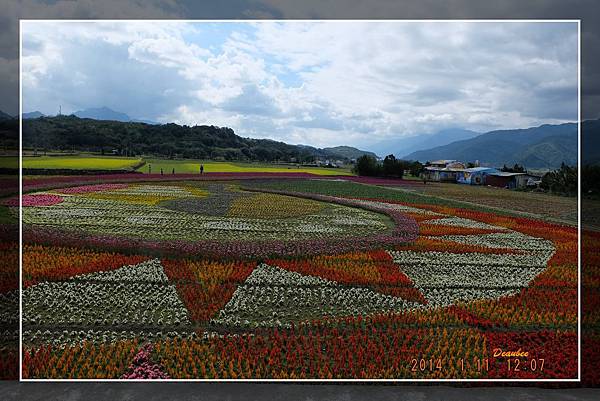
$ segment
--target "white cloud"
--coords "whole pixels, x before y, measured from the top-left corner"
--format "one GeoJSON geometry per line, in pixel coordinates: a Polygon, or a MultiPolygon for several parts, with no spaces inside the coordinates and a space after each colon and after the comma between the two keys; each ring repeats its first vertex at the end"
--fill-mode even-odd
{"type": "Polygon", "coordinates": [[[27,50],[23,58],[26,111],[44,107],[43,112],[53,111],[57,102],[77,107],[108,106],[136,117],[189,124],[229,125],[242,135],[324,146],[344,144],[366,146],[377,141],[456,126],[479,130],[502,127],[509,128],[556,122],[576,118],[577,94],[576,26],[561,24],[359,22],[355,21],[316,22],[264,22],[224,24],[217,28],[227,33],[220,43],[203,44],[198,38],[208,35],[201,24],[166,22],[31,23],[24,27],[24,45],[27,50]]]}

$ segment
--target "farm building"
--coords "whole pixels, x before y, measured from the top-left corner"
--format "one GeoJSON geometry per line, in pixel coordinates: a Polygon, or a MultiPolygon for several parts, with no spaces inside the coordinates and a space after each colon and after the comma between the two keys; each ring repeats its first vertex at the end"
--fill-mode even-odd
{"type": "Polygon", "coordinates": [[[462,163],[456,160],[436,160],[438,161],[433,161],[426,164],[428,167],[439,168],[443,169],[444,168],[464,169],[466,166],[462,163]]]}
{"type": "Polygon", "coordinates": [[[457,175],[456,181],[461,184],[478,185],[484,185],[485,183],[486,176],[490,174],[499,172],[497,169],[489,167],[475,167],[471,168],[465,169],[457,175]]]}
{"type": "Polygon", "coordinates": [[[464,164],[455,160],[438,160],[436,161],[430,162],[424,167],[423,177],[429,181],[448,182],[456,182],[458,174],[465,170],[464,164]]]}
{"type": "Polygon", "coordinates": [[[451,168],[429,167],[429,166],[424,168],[423,177],[429,181],[448,182],[457,182],[457,176],[462,173],[465,169],[457,168],[451,168]]]}
{"type": "Polygon", "coordinates": [[[534,176],[526,173],[519,173],[505,172],[499,171],[494,173],[490,173],[485,176],[484,184],[504,188],[514,189],[517,188],[525,188],[533,182],[539,180],[539,177],[534,176]]]}

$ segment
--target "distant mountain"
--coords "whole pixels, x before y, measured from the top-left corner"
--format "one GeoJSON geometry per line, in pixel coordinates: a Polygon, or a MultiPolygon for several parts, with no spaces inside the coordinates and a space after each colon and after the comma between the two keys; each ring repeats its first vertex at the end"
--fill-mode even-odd
{"type": "Polygon", "coordinates": [[[74,112],[73,115],[74,115],[80,118],[88,118],[98,120],[104,120],[115,121],[128,122],[132,120],[127,114],[115,111],[107,107],[101,107],[99,108],[90,108],[74,112]]]}
{"type": "Polygon", "coordinates": [[[22,118],[25,119],[33,119],[45,116],[44,114],[38,111],[34,111],[32,112],[27,112],[22,114],[22,118]]]}
{"type": "Polygon", "coordinates": [[[595,164],[600,165],[600,119],[595,120],[587,120],[582,122],[581,132],[582,164],[595,164]]]}
{"type": "Polygon", "coordinates": [[[404,158],[418,160],[422,162],[441,159],[454,159],[466,162],[478,160],[485,165],[500,166],[518,163],[530,168],[554,168],[560,166],[561,161],[570,164],[577,164],[577,123],[567,123],[558,125],[544,125],[527,129],[499,130],[489,132],[470,139],[456,141],[446,145],[434,147],[430,149],[413,152],[404,158]]]}
{"type": "Polygon", "coordinates": [[[11,119],[14,117],[0,110],[0,120],[6,120],[11,119]]]}
{"type": "Polygon", "coordinates": [[[155,125],[161,124],[159,123],[154,121],[142,119],[132,119],[131,122],[136,122],[148,124],[155,125]]]}
{"type": "Polygon", "coordinates": [[[74,115],[80,118],[88,118],[98,120],[114,121],[127,122],[137,122],[149,124],[160,124],[153,121],[141,119],[135,119],[124,113],[113,110],[107,107],[101,107],[99,108],[90,108],[74,112],[73,115],[74,115]]]}
{"type": "Polygon", "coordinates": [[[364,155],[368,155],[374,157],[378,157],[375,153],[358,149],[353,147],[347,146],[337,146],[335,147],[331,147],[323,148],[322,150],[330,154],[334,157],[338,157],[342,159],[357,159],[364,155]]]}
{"type": "Polygon", "coordinates": [[[468,139],[480,135],[480,133],[469,130],[457,128],[451,128],[442,130],[432,134],[421,134],[414,136],[383,141],[375,144],[370,148],[382,157],[393,153],[396,157],[406,159],[406,155],[416,151],[431,148],[437,146],[442,146],[458,140],[468,139]]]}

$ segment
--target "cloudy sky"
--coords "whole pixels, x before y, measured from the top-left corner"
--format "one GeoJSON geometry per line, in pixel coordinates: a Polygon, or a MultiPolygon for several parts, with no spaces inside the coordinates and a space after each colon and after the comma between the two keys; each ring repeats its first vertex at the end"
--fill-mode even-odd
{"type": "Polygon", "coordinates": [[[105,106],[140,119],[187,124],[210,124],[231,127],[240,135],[322,146],[347,144],[367,149],[378,142],[455,127],[484,131],[499,128],[513,128],[577,120],[577,27],[575,23],[411,22],[368,22],[346,21],[310,22],[115,22],[37,22],[22,22],[23,111],[38,111],[55,115],[60,104],[64,114],[85,108],[105,106]]]}

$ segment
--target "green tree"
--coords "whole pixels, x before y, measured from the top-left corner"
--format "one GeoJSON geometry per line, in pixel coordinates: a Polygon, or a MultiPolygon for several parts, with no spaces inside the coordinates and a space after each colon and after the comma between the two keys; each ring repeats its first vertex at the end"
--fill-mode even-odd
{"type": "Polygon", "coordinates": [[[377,160],[373,157],[368,155],[363,155],[358,158],[354,167],[353,170],[357,175],[362,176],[377,176],[380,170],[377,160]]]}
{"type": "Polygon", "coordinates": [[[401,178],[403,176],[404,164],[402,161],[396,159],[394,155],[390,154],[391,155],[386,156],[383,162],[383,175],[388,176],[397,177],[401,178]]]}
{"type": "Polygon", "coordinates": [[[410,165],[409,167],[410,173],[413,177],[419,177],[422,172],[423,172],[424,166],[418,161],[413,161],[410,165]]]}
{"type": "Polygon", "coordinates": [[[576,196],[578,183],[577,172],[577,168],[569,166],[562,162],[560,169],[555,170],[547,173],[542,177],[542,181],[540,187],[551,192],[571,196],[576,196]]]}

